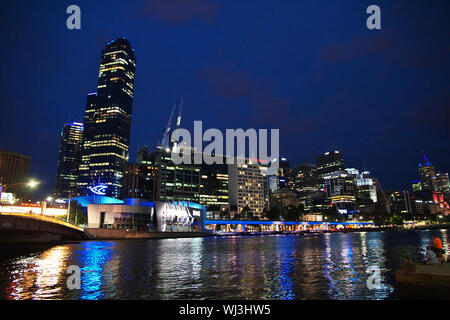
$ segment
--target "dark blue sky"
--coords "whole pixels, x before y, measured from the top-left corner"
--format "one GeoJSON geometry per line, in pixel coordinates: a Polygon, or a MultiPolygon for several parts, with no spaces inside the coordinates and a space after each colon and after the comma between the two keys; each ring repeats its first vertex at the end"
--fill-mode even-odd
{"type": "Polygon", "coordinates": [[[87,94],[96,90],[101,51],[108,41],[121,36],[127,37],[134,48],[137,60],[130,154],[133,160],[140,145],[154,146],[160,140],[174,100],[182,91],[185,95],[183,125],[191,129],[194,120],[203,120],[204,128],[280,128],[281,152],[294,164],[315,161],[316,156],[331,149],[342,150],[347,167],[366,168],[379,178],[383,188],[408,188],[411,181],[416,179],[420,150],[425,149],[432,163],[442,172],[450,169],[449,137],[450,133],[450,59],[450,1],[345,1],[341,0],[275,1],[150,0],[146,1],[33,1],[1,2],[1,93],[0,148],[31,155],[31,174],[42,182],[40,194],[47,195],[54,186],[61,127],[69,120],[82,120],[87,94]],[[66,27],[66,7],[72,4],[80,5],[82,13],[82,30],[69,31],[66,27]],[[372,4],[381,6],[382,30],[371,31],[366,28],[366,7],[372,4]]]}

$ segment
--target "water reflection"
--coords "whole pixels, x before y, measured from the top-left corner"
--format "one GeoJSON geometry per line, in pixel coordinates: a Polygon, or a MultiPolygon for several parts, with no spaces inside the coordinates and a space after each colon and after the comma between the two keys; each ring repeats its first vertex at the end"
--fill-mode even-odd
{"type": "Polygon", "coordinates": [[[62,274],[65,269],[65,264],[70,250],[65,246],[56,246],[41,254],[39,257],[33,256],[21,258],[11,263],[10,283],[5,292],[8,299],[48,299],[60,295],[61,290],[63,289],[60,285],[62,274]]]}
{"type": "Polygon", "coordinates": [[[114,252],[114,247],[115,243],[111,242],[99,242],[96,241],[92,242],[84,242],[81,247],[79,260],[79,265],[81,269],[81,293],[80,298],[87,300],[96,300],[104,298],[103,286],[104,284],[109,287],[114,287],[112,270],[106,270],[106,264],[111,261],[111,258],[114,252]]]}
{"type": "Polygon", "coordinates": [[[59,245],[9,256],[0,254],[0,297],[7,299],[284,299],[396,299],[394,272],[400,265],[402,258],[409,254],[417,260],[422,260],[423,248],[436,236],[440,237],[444,246],[448,245],[448,230],[435,230],[428,231],[347,233],[300,236],[262,236],[123,241],[96,241],[59,245]],[[81,290],[69,290],[66,285],[67,277],[66,270],[69,265],[78,265],[81,269],[81,290]],[[379,289],[369,289],[366,282],[371,274],[366,271],[371,266],[377,266],[381,273],[381,284],[379,289]]]}

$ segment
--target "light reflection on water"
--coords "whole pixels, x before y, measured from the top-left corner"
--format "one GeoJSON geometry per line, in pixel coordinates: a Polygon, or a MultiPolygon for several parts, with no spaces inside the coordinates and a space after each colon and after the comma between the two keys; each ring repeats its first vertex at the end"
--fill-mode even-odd
{"type": "Polygon", "coordinates": [[[421,259],[424,247],[437,235],[442,239],[443,245],[448,246],[448,230],[431,231],[342,233],[299,236],[260,236],[153,240],[95,241],[67,244],[37,249],[9,248],[8,255],[0,254],[0,298],[7,299],[231,299],[396,299],[393,271],[398,268],[404,255],[413,255],[417,260],[421,259]],[[69,265],[78,265],[81,269],[81,290],[69,290],[66,285],[67,277],[66,270],[69,265]],[[369,266],[377,266],[381,271],[381,288],[374,290],[367,289],[367,279],[372,274],[366,273],[369,266]]]}

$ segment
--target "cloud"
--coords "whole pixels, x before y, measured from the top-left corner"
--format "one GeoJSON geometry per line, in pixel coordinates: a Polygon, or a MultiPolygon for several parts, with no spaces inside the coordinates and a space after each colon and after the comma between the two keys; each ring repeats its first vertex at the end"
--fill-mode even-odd
{"type": "Polygon", "coordinates": [[[332,64],[344,64],[360,58],[378,53],[394,46],[395,42],[394,37],[391,33],[385,32],[383,33],[378,33],[374,35],[364,34],[357,34],[353,36],[345,42],[341,43],[333,42],[328,44],[321,49],[320,54],[321,58],[332,64]]]}
{"type": "Polygon", "coordinates": [[[299,135],[313,132],[318,128],[316,120],[310,119],[305,115],[299,116],[298,108],[301,107],[295,105],[287,98],[279,94],[275,85],[251,74],[245,70],[236,67],[233,63],[211,64],[197,71],[198,78],[209,86],[212,90],[218,105],[227,106],[219,109],[221,113],[221,119],[236,123],[236,120],[240,120],[242,116],[247,117],[246,126],[256,128],[280,129],[280,133],[284,138],[289,140],[298,138],[299,135]],[[246,107],[246,111],[241,109],[246,107]]]}
{"type": "Polygon", "coordinates": [[[226,100],[231,103],[238,100],[243,101],[252,109],[252,120],[257,124],[276,124],[284,119],[291,106],[290,101],[277,94],[275,89],[271,85],[266,83],[262,80],[254,77],[246,71],[235,67],[234,65],[225,63],[220,65],[216,64],[208,66],[197,71],[197,77],[210,86],[212,90],[217,96],[226,100]]]}
{"type": "Polygon", "coordinates": [[[221,97],[231,99],[241,98],[249,96],[253,93],[256,88],[256,83],[246,71],[235,69],[237,68],[227,65],[212,65],[205,68],[198,70],[197,75],[201,80],[210,85],[214,92],[216,94],[221,97]]]}
{"type": "Polygon", "coordinates": [[[219,13],[220,7],[216,2],[209,0],[145,0],[139,11],[138,16],[142,17],[149,16],[173,26],[177,26],[182,24],[194,22],[200,22],[208,24],[213,23],[216,19],[219,13]]]}
{"type": "Polygon", "coordinates": [[[416,111],[411,114],[414,128],[419,130],[425,134],[429,133],[442,134],[449,136],[450,134],[450,94],[447,90],[445,93],[437,94],[430,99],[417,105],[416,111]]]}

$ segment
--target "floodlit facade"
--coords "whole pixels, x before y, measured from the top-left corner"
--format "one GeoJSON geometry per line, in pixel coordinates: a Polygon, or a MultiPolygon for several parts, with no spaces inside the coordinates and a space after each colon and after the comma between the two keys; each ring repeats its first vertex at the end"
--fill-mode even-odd
{"type": "Polygon", "coordinates": [[[254,215],[261,217],[264,209],[268,200],[266,191],[267,177],[265,173],[267,169],[267,167],[258,163],[256,160],[245,159],[243,164],[236,163],[232,164],[228,164],[229,186],[230,205],[236,205],[237,209],[237,212],[242,212],[247,205],[254,215]]]}
{"type": "Polygon", "coordinates": [[[84,139],[81,163],[79,170],[79,193],[86,196],[89,192],[89,188],[99,184],[107,185],[107,195],[118,198],[121,194],[124,165],[128,162],[130,138],[130,131],[136,61],[133,50],[127,39],[120,38],[110,42],[102,52],[97,91],[88,95],[85,117],[84,139]]]}
{"type": "Polygon", "coordinates": [[[198,204],[182,202],[178,203],[160,202],[147,202],[136,199],[126,199],[123,204],[87,204],[88,228],[113,229],[121,229],[148,232],[182,232],[203,231],[204,227],[204,217],[207,209],[198,204]]]}

